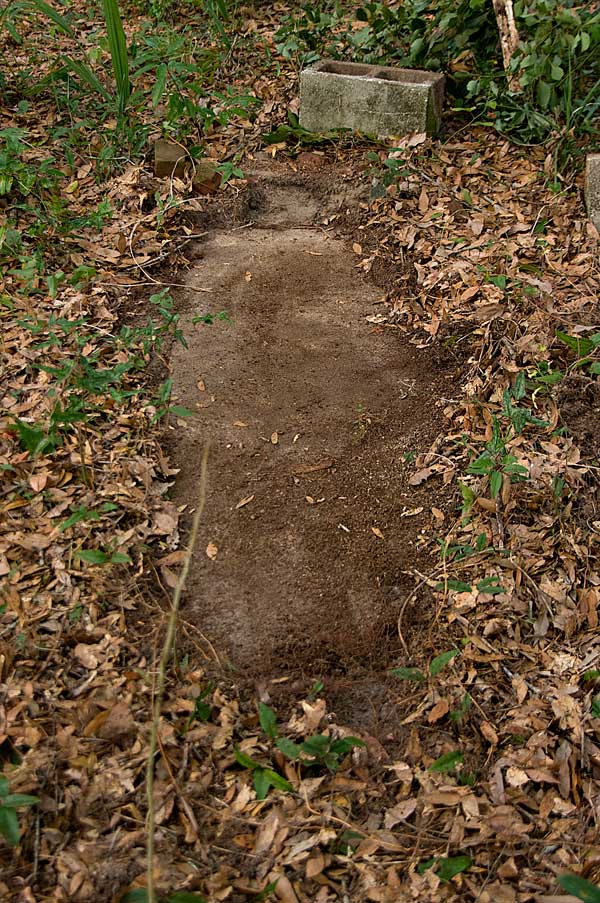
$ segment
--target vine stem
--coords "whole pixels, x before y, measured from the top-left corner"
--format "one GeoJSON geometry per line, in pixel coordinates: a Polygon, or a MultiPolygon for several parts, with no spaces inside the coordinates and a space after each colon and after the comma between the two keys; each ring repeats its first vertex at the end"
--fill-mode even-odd
{"type": "Polygon", "coordinates": [[[146,821],[146,835],[147,895],[148,903],[157,903],[154,885],[155,839],[154,762],[158,746],[158,733],[165,690],[167,670],[174,643],[181,597],[188,575],[192,556],[198,535],[201,518],[205,507],[208,464],[209,443],[203,450],[199,483],[199,497],[193,520],[187,549],[182,568],[175,587],[165,638],[159,663],[153,699],[151,728],[146,773],[147,816],[146,821]]]}

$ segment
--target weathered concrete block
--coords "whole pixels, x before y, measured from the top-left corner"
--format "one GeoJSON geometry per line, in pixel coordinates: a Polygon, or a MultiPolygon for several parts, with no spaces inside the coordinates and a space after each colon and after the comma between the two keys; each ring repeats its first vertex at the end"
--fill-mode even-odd
{"type": "Polygon", "coordinates": [[[326,132],[340,127],[384,137],[399,136],[416,132],[434,135],[440,127],[444,93],[444,75],[421,70],[414,70],[322,60],[302,72],[300,78],[300,124],[309,131],[326,132]]]}
{"type": "Polygon", "coordinates": [[[585,198],[588,215],[596,228],[600,231],[600,154],[588,154],[586,160],[585,187],[585,198]]]}
{"type": "Polygon", "coordinates": [[[184,174],[188,160],[188,156],[186,150],[180,145],[163,139],[159,139],[154,143],[155,166],[155,175],[158,177],[173,177],[182,178],[184,174]]]}

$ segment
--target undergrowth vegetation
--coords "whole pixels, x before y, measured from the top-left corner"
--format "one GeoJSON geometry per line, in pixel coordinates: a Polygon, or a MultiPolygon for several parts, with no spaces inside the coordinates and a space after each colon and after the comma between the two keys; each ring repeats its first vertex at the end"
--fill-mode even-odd
{"type": "Polygon", "coordinates": [[[596,133],[595,121],[600,107],[600,68],[598,51],[600,40],[600,14],[594,4],[540,0],[530,3],[518,1],[515,5],[515,19],[521,40],[507,73],[503,70],[493,6],[488,0],[441,1],[417,0],[391,5],[375,0],[351,12],[342,4],[305,4],[300,11],[286,16],[275,36],[277,49],[300,67],[322,56],[444,71],[447,76],[447,88],[458,110],[468,112],[522,143],[540,142],[558,134],[569,136],[571,153],[576,147],[573,133],[596,133]]]}
{"type": "MultiPolygon", "coordinates": [[[[597,425],[581,424],[596,403],[600,368],[597,235],[583,217],[575,183],[578,160],[596,141],[600,97],[600,14],[594,5],[546,0],[514,3],[520,42],[507,73],[503,70],[492,3],[482,0],[302,4],[266,10],[217,0],[78,3],[10,0],[0,12],[0,309],[2,370],[0,436],[1,705],[0,710],[0,898],[22,902],[198,903],[202,900],[403,900],[528,900],[561,887],[584,900],[598,900],[594,879],[600,723],[597,425]],[[208,680],[196,633],[173,660],[156,764],[157,823],[163,848],[156,866],[157,896],[144,885],[143,772],[162,610],[152,593],[170,596],[183,560],[178,509],[168,497],[176,474],[161,440],[184,427],[192,413],[174,399],[169,351],[186,343],[176,294],[188,244],[204,234],[210,206],[229,196],[199,197],[189,173],[206,156],[238,194],[245,191],[244,169],[265,146],[273,157],[307,152],[321,166],[331,148],[366,180],[368,199],[361,208],[358,265],[366,272],[382,260],[395,274],[374,327],[450,353],[468,346],[470,371],[459,398],[445,399],[446,432],[434,448],[406,453],[411,487],[437,480],[456,489],[452,522],[436,506],[419,539],[437,552],[430,574],[410,573],[416,584],[398,609],[399,663],[383,676],[403,720],[391,759],[376,738],[339,726],[325,703],[326,674],[296,707],[239,688],[231,674],[208,680]],[[440,142],[417,139],[395,147],[312,135],[300,127],[293,96],[297,70],[321,56],[444,70],[458,130],[440,142]],[[190,168],[182,178],[154,178],[152,143],[161,136],[180,142],[190,168]],[[421,598],[433,599],[434,623],[411,643],[404,617],[421,598]],[[523,153],[502,139],[542,146],[523,153]],[[515,878],[525,873],[528,884],[517,897],[515,878]]],[[[191,328],[235,328],[220,301],[201,290],[191,328]]],[[[359,411],[354,444],[364,440],[368,418],[359,411]]]]}

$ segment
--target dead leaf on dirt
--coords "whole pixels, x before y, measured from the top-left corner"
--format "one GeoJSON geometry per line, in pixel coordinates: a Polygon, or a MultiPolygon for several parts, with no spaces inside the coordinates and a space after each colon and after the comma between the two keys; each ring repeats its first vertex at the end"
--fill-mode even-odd
{"type": "Polygon", "coordinates": [[[77,644],[73,650],[73,654],[82,665],[89,670],[95,670],[104,656],[100,651],[98,646],[89,645],[84,643],[77,644]]]}
{"type": "Polygon", "coordinates": [[[292,474],[299,476],[331,468],[334,464],[334,459],[328,458],[315,465],[299,465],[292,469],[292,474]]]}
{"type": "Polygon", "coordinates": [[[236,510],[242,508],[254,500],[255,496],[254,494],[241,499],[236,506],[236,510]]]}
{"type": "Polygon", "coordinates": [[[409,479],[409,485],[417,486],[428,480],[439,472],[439,467],[435,466],[429,466],[431,467],[424,468],[411,475],[409,479]]]}
{"type": "Polygon", "coordinates": [[[391,829],[400,822],[409,818],[416,810],[418,801],[417,798],[410,798],[385,811],[384,824],[387,829],[391,829]]]}
{"type": "Polygon", "coordinates": [[[276,445],[277,445],[279,441],[279,437],[277,432],[273,432],[271,435],[270,440],[271,444],[276,445]]]}
{"type": "Polygon", "coordinates": [[[440,699],[430,710],[427,717],[428,723],[432,724],[444,717],[449,711],[450,706],[447,699],[440,699]]]}
{"type": "Polygon", "coordinates": [[[383,540],[385,538],[383,533],[382,532],[378,527],[371,527],[371,531],[372,531],[374,535],[383,540]]]}
{"type": "Polygon", "coordinates": [[[209,559],[214,560],[217,558],[218,553],[218,549],[217,545],[213,542],[209,542],[206,548],[206,554],[209,559]]]}

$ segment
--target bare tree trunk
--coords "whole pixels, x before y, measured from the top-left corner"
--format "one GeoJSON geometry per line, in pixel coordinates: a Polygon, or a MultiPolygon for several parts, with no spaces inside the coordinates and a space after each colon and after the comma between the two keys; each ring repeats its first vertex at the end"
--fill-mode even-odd
{"type": "MultiPolygon", "coordinates": [[[[493,0],[493,5],[499,32],[504,66],[505,70],[508,70],[510,62],[519,42],[519,37],[515,22],[513,10],[513,4],[512,0],[493,0]]],[[[510,90],[519,90],[519,81],[516,73],[508,76],[510,90]]]]}

